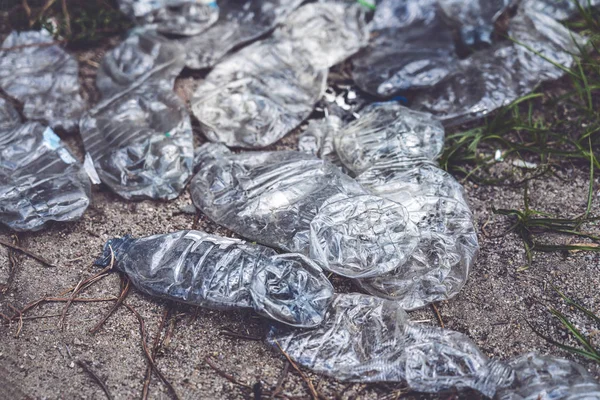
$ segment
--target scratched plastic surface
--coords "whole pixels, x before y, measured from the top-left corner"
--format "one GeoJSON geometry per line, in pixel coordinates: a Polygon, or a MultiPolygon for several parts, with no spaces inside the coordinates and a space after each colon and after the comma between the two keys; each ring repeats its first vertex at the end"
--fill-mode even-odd
{"type": "Polygon", "coordinates": [[[267,341],[276,348],[280,346],[297,363],[318,373],[328,375],[344,381],[373,382],[404,382],[413,390],[423,392],[436,392],[455,387],[459,389],[471,388],[492,397],[498,388],[509,386],[513,381],[514,375],[510,367],[500,362],[488,359],[464,334],[412,322],[397,302],[359,294],[336,294],[326,314],[323,323],[314,330],[291,329],[275,325],[268,334],[267,341]]]}
{"type": "Polygon", "coordinates": [[[316,264],[300,254],[278,254],[272,249],[240,240],[212,235],[199,231],[186,230],[166,234],[134,239],[129,236],[109,240],[105,245],[103,255],[96,261],[96,265],[109,266],[114,253],[114,267],[125,274],[139,290],[150,295],[213,309],[251,308],[261,315],[297,327],[313,327],[320,324],[333,294],[333,288],[321,270],[316,264]]]}
{"type": "Polygon", "coordinates": [[[203,32],[217,21],[219,13],[219,8],[214,0],[119,0],[120,8],[127,15],[149,28],[155,29],[159,32],[164,34],[190,36],[197,35],[203,32]]]}
{"type": "Polygon", "coordinates": [[[335,136],[335,148],[344,166],[354,173],[359,174],[374,165],[384,163],[390,165],[408,158],[426,160],[435,160],[442,152],[444,141],[444,129],[441,123],[429,114],[415,111],[393,102],[371,104],[360,111],[360,118],[344,126],[335,136]]]}
{"type": "Polygon", "coordinates": [[[191,192],[194,203],[201,211],[215,222],[230,229],[243,237],[286,251],[305,254],[325,269],[351,278],[376,276],[391,271],[404,264],[415,248],[419,240],[418,233],[402,205],[370,194],[355,181],[332,164],[305,153],[289,151],[228,154],[222,150],[222,145],[204,144],[199,171],[192,181],[191,192]]]}
{"type": "Polygon", "coordinates": [[[80,94],[78,61],[58,45],[39,45],[53,42],[55,39],[45,30],[39,31],[13,32],[4,40],[0,49],[0,89],[24,104],[23,113],[28,120],[38,121],[57,129],[72,131],[76,129],[79,118],[85,109],[86,105],[80,94]],[[17,49],[2,51],[2,48],[9,48],[23,46],[17,49]]]}
{"type": "Polygon", "coordinates": [[[455,50],[452,31],[445,22],[435,0],[382,0],[377,6],[370,28],[371,36],[368,46],[354,57],[352,75],[355,82],[362,89],[376,96],[387,97],[404,90],[432,87],[453,70],[458,60],[455,50]]]}
{"type": "Polygon", "coordinates": [[[41,229],[50,221],[73,221],[80,218],[90,203],[91,192],[89,179],[78,162],[51,129],[36,122],[21,123],[20,116],[10,104],[0,97],[0,223],[18,231],[33,231],[41,229]]]}
{"type": "Polygon", "coordinates": [[[202,69],[212,67],[228,53],[234,49],[255,40],[273,30],[276,25],[281,22],[296,8],[301,4],[303,0],[222,0],[218,2],[219,8],[219,17],[217,21],[201,34],[188,38],[180,39],[186,50],[186,66],[193,69],[202,69]]]}
{"type": "Polygon", "coordinates": [[[98,81],[99,88],[105,95],[104,100],[83,116],[80,122],[80,129],[86,151],[90,154],[100,179],[115,192],[126,199],[172,199],[178,196],[191,176],[193,164],[193,137],[189,115],[183,102],[173,91],[174,79],[183,67],[183,53],[180,46],[149,34],[142,33],[143,37],[132,36],[117,48],[106,55],[98,81]]]}
{"type": "Polygon", "coordinates": [[[509,365],[515,370],[516,380],[513,386],[497,393],[495,400],[600,400],[600,385],[594,377],[582,366],[567,360],[549,356],[543,356],[532,353],[527,353],[510,360],[509,365]]]}
{"type": "Polygon", "coordinates": [[[511,4],[511,0],[438,0],[438,4],[453,26],[457,27],[460,33],[460,40],[465,46],[472,47],[476,47],[484,44],[488,45],[492,43],[492,35],[494,31],[494,24],[498,18],[506,9],[511,4]]]}
{"type": "Polygon", "coordinates": [[[253,44],[230,56],[216,66],[198,87],[191,103],[194,114],[200,122],[203,132],[209,140],[235,147],[260,148],[273,144],[295,128],[312,113],[314,106],[326,88],[327,68],[350,56],[366,43],[367,34],[362,7],[356,4],[348,4],[331,1],[307,4],[294,11],[274,33],[271,38],[253,44]]]}

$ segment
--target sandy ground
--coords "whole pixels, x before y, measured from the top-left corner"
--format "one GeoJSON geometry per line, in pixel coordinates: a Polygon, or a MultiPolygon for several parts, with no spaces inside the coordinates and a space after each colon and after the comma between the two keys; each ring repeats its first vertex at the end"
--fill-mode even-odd
{"type": "MultiPolygon", "coordinates": [[[[523,186],[479,186],[467,181],[465,185],[478,228],[481,250],[468,282],[457,297],[438,306],[445,327],[468,334],[489,356],[504,359],[529,351],[574,358],[535,335],[525,321],[533,323],[546,334],[569,341],[568,337],[544,308],[544,304],[551,304],[573,315],[577,326],[585,332],[594,334],[587,320],[564,307],[548,285],[553,284],[595,312],[600,312],[600,256],[591,253],[553,254],[535,253],[532,268],[521,270],[526,261],[521,240],[515,234],[501,235],[510,224],[508,218],[493,215],[492,208],[523,208],[523,186]]],[[[140,398],[144,382],[146,362],[141,345],[138,319],[126,308],[121,306],[94,335],[90,331],[111,308],[115,301],[95,303],[74,303],[68,310],[62,327],[60,322],[65,303],[42,304],[25,315],[22,327],[17,323],[0,325],[0,398],[103,399],[105,394],[77,363],[84,360],[103,379],[114,399],[140,398]]],[[[220,312],[188,307],[155,300],[132,290],[126,302],[143,317],[148,335],[148,346],[152,346],[164,313],[169,313],[161,333],[161,345],[156,357],[158,367],[184,399],[260,398],[258,391],[273,390],[286,364],[284,357],[260,341],[232,338],[220,333],[223,327],[245,335],[260,337],[266,330],[266,322],[248,312],[220,312]],[[206,363],[207,356],[219,368],[251,389],[235,384],[219,374],[206,363]]],[[[17,255],[17,271],[11,289],[0,297],[0,312],[12,314],[9,305],[19,308],[44,296],[56,296],[98,270],[90,265],[109,238],[129,234],[143,236],[193,228],[195,216],[189,213],[190,197],[187,191],[172,202],[127,202],[102,187],[96,187],[93,194],[93,204],[80,221],[68,224],[56,224],[41,232],[18,235],[21,246],[50,260],[57,268],[49,268],[24,255],[17,255]]],[[[531,207],[563,216],[576,216],[585,210],[589,171],[566,166],[556,176],[548,175],[529,184],[531,207]]],[[[323,398],[357,399],[404,398],[401,385],[352,385],[307,373],[323,398]]],[[[83,292],[81,298],[109,298],[120,294],[120,277],[112,273],[83,292]]],[[[95,63],[100,60],[102,50],[80,54],[82,80],[92,103],[98,100],[89,87],[93,82],[95,63]]],[[[280,391],[289,397],[310,398],[307,386],[291,368],[280,391]]],[[[150,398],[169,398],[165,387],[154,374],[150,386],[150,398]]],[[[178,81],[177,91],[185,100],[193,90],[195,77],[189,76],[178,81]]],[[[439,325],[431,307],[410,314],[412,319],[439,325]]],[[[7,279],[9,262],[7,248],[0,250],[0,284],[7,279]]],[[[229,233],[200,216],[197,227],[208,232],[229,233]]],[[[84,152],[78,137],[65,137],[66,141],[80,158],[84,152]]],[[[451,392],[424,398],[478,398],[475,394],[456,394],[451,392]]],[[[357,290],[348,282],[338,278],[333,281],[340,292],[357,290]]],[[[596,179],[593,213],[599,214],[600,195],[596,179]]],[[[294,147],[297,139],[293,134],[275,148],[294,147]]],[[[10,231],[0,227],[0,239],[12,240],[10,231]]],[[[600,375],[599,367],[578,359],[596,375],[600,375]]],[[[510,168],[507,160],[494,166],[499,170],[510,168]]],[[[548,237],[550,243],[569,239],[548,237]]],[[[588,229],[597,233],[600,228],[593,226],[588,229]]],[[[414,393],[405,398],[421,398],[414,393]]]]}

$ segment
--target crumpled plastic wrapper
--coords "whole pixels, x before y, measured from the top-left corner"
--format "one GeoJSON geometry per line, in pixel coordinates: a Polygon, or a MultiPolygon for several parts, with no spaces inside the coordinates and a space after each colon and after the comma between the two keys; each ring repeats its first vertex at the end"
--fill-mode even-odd
{"type": "MultiPolygon", "coordinates": [[[[524,5],[549,16],[557,20],[566,20],[579,15],[579,10],[574,0],[523,0],[524,5]]],[[[600,6],[600,0],[579,0],[580,5],[586,9],[589,5],[596,7],[600,6]]]]}
{"type": "Polygon", "coordinates": [[[438,0],[438,3],[445,15],[451,22],[455,26],[459,28],[461,41],[465,46],[474,47],[483,44],[492,45],[492,34],[494,30],[494,24],[498,18],[506,9],[511,4],[511,0],[438,0]]]}
{"type": "Polygon", "coordinates": [[[185,47],[186,57],[186,67],[194,69],[202,69],[212,67],[229,52],[235,48],[253,41],[266,34],[282,21],[304,1],[302,0],[220,0],[219,5],[219,18],[215,23],[201,34],[193,37],[181,39],[181,43],[185,47]]]}
{"type": "Polygon", "coordinates": [[[73,221],[79,219],[90,204],[91,193],[90,182],[81,165],[51,129],[36,122],[28,122],[21,124],[20,116],[14,108],[0,97],[0,223],[18,231],[35,231],[41,229],[50,221],[73,221]]]}
{"type": "Polygon", "coordinates": [[[401,164],[372,167],[357,177],[357,181],[374,194],[402,204],[407,209],[409,217],[416,225],[420,234],[420,241],[408,261],[401,267],[387,274],[372,278],[357,280],[358,285],[364,290],[374,295],[395,300],[406,310],[413,310],[437,301],[447,300],[457,295],[466,282],[479,249],[477,235],[472,214],[465,199],[462,187],[451,175],[431,163],[414,164],[412,160],[401,164]]]}
{"type": "Polygon", "coordinates": [[[498,361],[488,359],[465,335],[452,331],[409,322],[406,314],[397,302],[359,294],[336,294],[326,314],[323,323],[314,330],[289,329],[283,326],[274,326],[267,335],[267,342],[276,348],[280,348],[299,364],[312,370],[345,381],[370,382],[404,382],[413,390],[421,392],[436,392],[452,388],[477,390],[492,398],[497,389],[511,385],[514,379],[514,373],[510,367],[498,361]]]}
{"type": "Polygon", "coordinates": [[[327,68],[351,55],[366,43],[367,36],[363,10],[356,4],[346,4],[333,2],[307,4],[292,13],[274,33],[272,38],[253,44],[230,56],[218,64],[198,87],[191,103],[194,114],[198,119],[207,138],[233,147],[260,148],[273,144],[295,128],[310,115],[326,87],[327,68]]]}
{"type": "Polygon", "coordinates": [[[120,7],[123,12],[138,22],[163,34],[190,36],[197,35],[203,32],[217,21],[219,14],[219,8],[214,0],[119,0],[120,7]]]}
{"type": "Polygon", "coordinates": [[[332,164],[304,153],[290,151],[226,154],[221,145],[209,144],[203,146],[199,171],[192,181],[191,191],[194,204],[213,221],[248,239],[289,252],[297,252],[308,256],[326,270],[352,278],[377,276],[393,270],[405,263],[419,242],[419,234],[402,205],[370,194],[355,181],[332,164]]]}
{"type": "Polygon", "coordinates": [[[393,102],[371,104],[360,111],[360,118],[343,127],[335,137],[335,149],[342,163],[351,171],[357,175],[374,165],[383,163],[391,165],[407,158],[418,160],[436,160],[443,150],[444,138],[444,129],[441,123],[430,114],[415,111],[393,102]]]}
{"type": "Polygon", "coordinates": [[[541,356],[534,353],[528,353],[510,360],[509,365],[514,369],[516,376],[515,385],[496,394],[495,400],[524,400],[553,399],[576,400],[580,399],[593,400],[600,399],[600,385],[592,375],[582,366],[564,359],[547,356],[541,356]]]}
{"type": "Polygon", "coordinates": [[[232,55],[217,65],[199,85],[191,102],[192,111],[199,122],[206,137],[213,142],[220,142],[229,146],[249,148],[258,148],[267,146],[282,138],[309,116],[325,88],[327,75],[327,70],[315,68],[312,64],[308,53],[294,46],[294,41],[285,41],[265,40],[251,45],[232,55]]]}
{"type": "Polygon", "coordinates": [[[169,200],[177,197],[191,177],[193,165],[193,137],[190,118],[183,101],[173,92],[174,79],[183,67],[183,54],[180,46],[149,34],[128,39],[117,48],[107,54],[98,77],[98,86],[107,98],[83,116],[80,122],[80,129],[86,151],[91,155],[100,180],[125,199],[158,199],[169,200]]]}
{"type": "Polygon", "coordinates": [[[306,129],[299,138],[298,149],[302,152],[310,154],[331,162],[335,164],[339,163],[339,159],[336,152],[334,144],[334,140],[342,126],[342,122],[340,118],[332,115],[326,118],[309,120],[306,129]]]}
{"type": "Polygon", "coordinates": [[[352,75],[356,84],[365,91],[379,97],[389,97],[402,90],[428,88],[434,85],[455,69],[458,59],[456,54],[452,31],[445,22],[435,0],[382,0],[377,6],[373,20],[370,25],[371,37],[368,46],[354,57],[352,75]]]}
{"type": "Polygon", "coordinates": [[[343,61],[350,56],[354,54],[368,43],[369,33],[365,19],[365,9],[359,4],[341,0],[322,0],[318,3],[306,4],[295,11],[285,20],[284,24],[276,29],[272,36],[278,40],[290,40],[306,51],[311,62],[316,68],[329,68],[343,61]]]}
{"type": "Polygon", "coordinates": [[[319,325],[333,295],[333,287],[316,264],[300,254],[278,254],[272,249],[240,240],[212,235],[199,231],[185,230],[166,234],[134,239],[129,236],[110,240],[105,244],[103,254],[95,263],[101,266],[109,266],[114,256],[114,268],[126,274],[138,289],[149,295],[212,309],[254,309],[258,314],[295,327],[313,327],[319,325]]]}
{"type": "Polygon", "coordinates": [[[85,109],[86,105],[80,94],[79,71],[77,60],[58,45],[50,45],[55,39],[45,30],[35,31],[19,32],[13,31],[4,41],[0,50],[0,88],[13,98],[23,103],[23,114],[27,119],[39,121],[50,126],[56,130],[63,130],[71,132],[75,130],[80,116],[85,109]],[[25,47],[2,51],[2,48],[20,47],[25,47]]]}

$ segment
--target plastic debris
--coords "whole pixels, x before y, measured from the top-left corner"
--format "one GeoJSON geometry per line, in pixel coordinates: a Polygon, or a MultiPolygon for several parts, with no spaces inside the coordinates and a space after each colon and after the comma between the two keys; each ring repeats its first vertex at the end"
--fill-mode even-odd
{"type": "Polygon", "coordinates": [[[318,373],[331,376],[344,381],[373,382],[404,382],[413,390],[423,392],[435,392],[452,388],[477,390],[491,398],[498,389],[513,384],[514,374],[510,367],[501,362],[488,359],[465,335],[448,330],[412,323],[397,302],[359,294],[336,294],[319,328],[309,330],[289,329],[282,326],[274,326],[268,334],[267,341],[276,348],[280,346],[294,361],[318,373]]]}
{"type": "Polygon", "coordinates": [[[209,140],[236,147],[257,148],[268,146],[283,137],[309,116],[325,87],[327,71],[313,66],[307,53],[301,49],[294,48],[294,42],[267,40],[252,44],[232,55],[217,65],[200,84],[191,102],[192,111],[200,123],[203,132],[209,140]]]}
{"type": "MultiPolygon", "coordinates": [[[[576,1],[570,0],[524,0],[523,4],[527,7],[547,15],[556,20],[566,20],[574,17],[580,14],[576,1]]],[[[579,0],[580,5],[585,8],[589,6],[596,7],[600,6],[600,0],[579,0]]]]}
{"type": "Polygon", "coordinates": [[[233,49],[253,41],[266,34],[282,21],[296,8],[301,4],[303,0],[250,0],[246,1],[234,0],[220,0],[219,5],[219,18],[211,27],[199,35],[180,40],[186,50],[186,66],[193,69],[202,69],[212,67],[229,52],[233,49]]]}
{"type": "Polygon", "coordinates": [[[73,221],[80,218],[90,203],[91,190],[89,180],[79,163],[51,129],[36,122],[27,122],[22,124],[18,112],[8,103],[0,97],[0,222],[17,231],[33,231],[41,229],[50,221],[73,221]]]}
{"type": "Polygon", "coordinates": [[[360,88],[376,96],[389,97],[402,90],[428,88],[436,84],[454,69],[458,60],[451,30],[444,21],[438,9],[436,0],[382,0],[378,5],[370,28],[371,38],[367,47],[353,58],[352,78],[360,88]]]}
{"type": "Polygon", "coordinates": [[[219,8],[214,0],[119,0],[120,8],[123,12],[148,28],[152,28],[164,34],[191,36],[200,34],[216,22],[219,14],[219,8]]]}
{"type": "Polygon", "coordinates": [[[438,0],[438,3],[447,18],[451,21],[453,25],[459,28],[461,41],[465,46],[472,47],[476,47],[484,44],[491,45],[494,28],[494,24],[498,18],[506,9],[511,4],[511,0],[471,0],[467,1],[461,0],[438,0]]]}
{"type": "Polygon", "coordinates": [[[127,199],[172,199],[178,196],[191,176],[193,165],[193,137],[190,119],[184,104],[173,91],[174,79],[183,67],[183,52],[180,46],[144,32],[141,36],[132,36],[118,47],[106,55],[98,81],[98,86],[105,96],[104,100],[83,116],[80,122],[80,129],[86,151],[90,154],[100,179],[119,195],[127,199]]]}
{"type": "Polygon", "coordinates": [[[85,109],[86,105],[80,94],[79,71],[77,60],[58,45],[53,43],[55,39],[45,30],[39,31],[13,32],[5,39],[0,50],[0,87],[10,96],[23,103],[23,114],[29,120],[38,121],[50,126],[55,130],[74,131],[80,116],[85,109]]]}
{"type": "Polygon", "coordinates": [[[528,353],[510,360],[509,364],[515,372],[516,378],[515,385],[499,392],[494,399],[499,400],[522,400],[555,399],[574,400],[578,399],[595,400],[600,399],[600,385],[588,371],[580,365],[563,359],[547,356],[541,356],[534,353],[528,353]]]}
{"type": "Polygon", "coordinates": [[[126,274],[138,289],[150,295],[213,309],[251,308],[261,315],[297,327],[313,327],[319,325],[333,295],[333,288],[321,270],[316,264],[300,254],[278,254],[272,249],[258,245],[246,243],[241,240],[216,236],[199,231],[186,230],[166,234],[133,239],[129,236],[110,240],[105,244],[103,255],[95,263],[101,266],[109,266],[114,256],[114,268],[126,274]]]}
{"type": "Polygon", "coordinates": [[[314,155],[321,159],[329,161],[335,164],[340,162],[336,152],[333,141],[341,127],[342,121],[336,116],[330,116],[326,118],[318,120],[309,120],[307,128],[300,137],[298,147],[299,151],[314,155]]]}
{"type": "Polygon", "coordinates": [[[376,164],[383,164],[392,165],[397,162],[409,158],[415,160],[435,160],[442,153],[444,141],[444,129],[441,123],[429,114],[411,110],[394,102],[372,104],[362,109],[360,118],[344,126],[335,137],[335,149],[344,166],[357,175],[376,164]]]}
{"type": "Polygon", "coordinates": [[[191,182],[192,201],[201,211],[215,222],[248,239],[289,252],[297,252],[308,256],[325,269],[352,278],[377,276],[401,267],[411,255],[419,240],[418,233],[402,205],[370,194],[355,181],[332,164],[304,153],[290,151],[226,154],[222,145],[208,144],[202,147],[200,170],[191,182]]]}
{"type": "Polygon", "coordinates": [[[193,111],[209,140],[236,147],[261,148],[276,142],[296,127],[312,113],[315,104],[324,92],[328,67],[348,57],[366,43],[367,33],[362,9],[356,4],[346,4],[332,1],[324,3],[312,3],[304,5],[290,15],[282,26],[276,29],[272,38],[253,44],[230,56],[216,66],[199,86],[191,102],[193,111]]]}

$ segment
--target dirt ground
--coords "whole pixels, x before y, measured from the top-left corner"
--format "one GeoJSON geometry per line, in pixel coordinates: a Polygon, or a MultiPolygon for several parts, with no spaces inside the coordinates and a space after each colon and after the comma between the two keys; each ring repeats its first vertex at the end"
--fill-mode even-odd
{"type": "MultiPolygon", "coordinates": [[[[526,259],[521,240],[515,234],[501,235],[510,224],[509,218],[493,215],[492,208],[523,208],[523,186],[480,186],[466,181],[465,186],[478,229],[481,251],[466,285],[456,298],[439,305],[439,311],[446,328],[466,333],[488,356],[505,359],[531,350],[575,359],[536,336],[526,322],[532,323],[547,335],[570,342],[567,335],[545,309],[544,304],[551,304],[574,316],[577,327],[587,334],[595,334],[587,320],[564,307],[548,284],[555,285],[593,311],[600,312],[600,256],[596,253],[535,253],[532,268],[523,269],[526,259]]],[[[106,382],[107,388],[115,399],[140,398],[147,366],[141,344],[139,323],[133,313],[121,306],[94,335],[90,331],[115,303],[111,301],[71,304],[62,327],[60,322],[65,303],[44,303],[25,315],[22,324],[0,324],[0,398],[80,399],[106,399],[100,387],[77,363],[83,361],[106,382]]],[[[260,398],[259,392],[271,390],[277,385],[286,364],[284,357],[260,341],[228,337],[221,333],[223,328],[257,338],[266,332],[267,323],[248,312],[217,312],[158,301],[132,290],[126,302],[142,316],[148,333],[147,344],[152,347],[164,314],[169,313],[161,333],[161,346],[155,357],[157,366],[173,385],[182,399],[260,398]],[[225,374],[220,374],[206,363],[207,358],[225,374]],[[223,375],[236,378],[242,385],[233,383],[223,375]]],[[[11,305],[19,309],[43,296],[56,296],[97,271],[91,264],[107,239],[124,235],[143,236],[193,228],[195,215],[190,213],[191,200],[188,191],[172,202],[127,202],[101,186],[94,189],[92,205],[80,221],[68,224],[56,224],[40,232],[17,235],[21,246],[50,260],[56,267],[51,269],[24,255],[17,254],[17,271],[10,290],[0,297],[0,312],[12,315],[11,305]]],[[[550,174],[529,184],[531,208],[563,216],[575,216],[584,212],[590,171],[566,166],[555,176],[550,174]]],[[[420,398],[418,394],[403,395],[402,385],[351,385],[306,372],[322,397],[347,399],[420,398]]],[[[98,100],[93,90],[95,68],[107,46],[77,55],[82,64],[81,79],[91,104],[98,100]]],[[[112,273],[83,292],[80,297],[103,299],[120,295],[120,277],[112,273]]],[[[290,368],[280,392],[292,398],[310,398],[307,386],[299,375],[290,368]]],[[[152,399],[169,398],[167,388],[153,374],[149,390],[152,399]]],[[[177,92],[186,100],[193,91],[196,75],[178,80],[177,92]]],[[[435,325],[440,324],[430,307],[410,314],[412,319],[435,325]]],[[[9,259],[7,248],[0,250],[0,284],[8,278],[9,259]]],[[[62,137],[82,160],[83,150],[79,137],[62,137]]],[[[229,235],[201,216],[196,228],[229,235]]],[[[600,184],[596,178],[592,213],[600,214],[600,184]]],[[[336,278],[333,283],[340,292],[358,290],[343,279],[336,278]]],[[[478,398],[475,394],[457,394],[452,392],[423,398],[478,398]]],[[[294,134],[284,139],[276,148],[294,148],[297,138],[294,134]]],[[[0,238],[5,241],[13,240],[10,231],[0,227],[0,238]]],[[[598,377],[600,368],[577,358],[598,377]]],[[[493,166],[499,170],[511,168],[508,160],[493,166]]],[[[548,237],[550,243],[569,239],[548,237]]],[[[598,235],[600,227],[587,227],[598,235]]]]}

